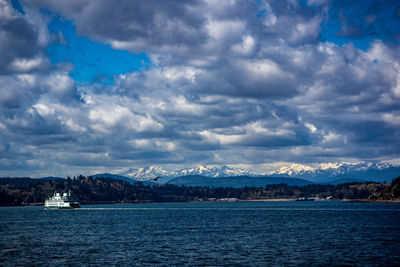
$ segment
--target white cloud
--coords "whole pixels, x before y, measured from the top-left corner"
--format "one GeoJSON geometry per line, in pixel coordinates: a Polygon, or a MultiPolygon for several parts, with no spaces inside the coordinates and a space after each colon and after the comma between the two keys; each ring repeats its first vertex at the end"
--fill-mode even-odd
{"type": "Polygon", "coordinates": [[[149,114],[141,115],[135,114],[128,108],[124,106],[117,105],[105,106],[101,105],[91,109],[88,116],[95,124],[93,125],[94,129],[99,130],[101,126],[97,123],[101,123],[104,127],[110,130],[116,131],[120,127],[126,127],[133,130],[137,132],[156,132],[160,131],[165,127],[160,123],[153,119],[149,114]],[[115,129],[110,129],[111,127],[115,127],[115,129]]]}
{"type": "Polygon", "coordinates": [[[82,132],[82,133],[87,131],[88,130],[84,127],[76,123],[70,118],[68,119],[64,122],[62,123],[64,124],[68,127],[73,131],[78,132],[82,132]]]}
{"type": "Polygon", "coordinates": [[[66,73],[55,73],[52,75],[48,75],[50,76],[46,77],[45,82],[46,87],[48,87],[50,92],[53,93],[58,96],[61,97],[66,94],[71,93],[75,90],[75,83],[73,79],[66,73]]]}
{"type": "Polygon", "coordinates": [[[36,104],[32,107],[42,116],[53,115],[54,113],[54,109],[45,105],[46,104],[37,103],[39,104],[36,104]]]}
{"type": "Polygon", "coordinates": [[[127,142],[135,149],[137,149],[145,151],[148,150],[167,151],[171,152],[176,150],[177,147],[175,143],[171,141],[168,141],[160,139],[134,139],[127,142]]]}
{"type": "Polygon", "coordinates": [[[223,40],[231,40],[232,38],[237,39],[235,38],[240,38],[245,30],[245,25],[244,21],[232,20],[216,20],[210,19],[207,24],[206,27],[210,35],[214,40],[215,41],[219,42],[223,40]]]}
{"type": "Polygon", "coordinates": [[[235,126],[229,129],[221,129],[218,131],[212,131],[208,130],[200,131],[199,134],[208,140],[212,142],[216,142],[219,144],[224,146],[229,145],[248,145],[252,146],[256,145],[263,146],[264,141],[269,146],[279,145],[281,138],[289,140],[294,138],[294,132],[289,129],[270,129],[263,126],[261,122],[257,121],[255,122],[249,123],[243,126],[235,126]]]}
{"type": "Polygon", "coordinates": [[[318,129],[315,127],[316,126],[310,123],[304,123],[304,124],[312,133],[316,133],[318,129]]]}
{"type": "Polygon", "coordinates": [[[294,28],[294,30],[290,38],[292,42],[302,41],[306,39],[313,39],[317,38],[319,34],[321,29],[320,30],[321,18],[319,17],[315,17],[315,18],[307,20],[308,21],[299,22],[294,28]]]}
{"type": "Polygon", "coordinates": [[[35,86],[37,80],[37,76],[36,75],[28,74],[20,74],[16,76],[16,77],[20,83],[22,83],[26,86],[31,88],[35,86]]]}
{"type": "Polygon", "coordinates": [[[271,60],[267,59],[262,59],[264,60],[238,60],[236,63],[237,66],[243,67],[243,68],[247,74],[248,74],[256,79],[267,79],[271,77],[275,78],[276,76],[281,77],[285,74],[283,72],[281,69],[278,64],[277,64],[271,60]]]}
{"type": "Polygon", "coordinates": [[[329,132],[323,136],[323,140],[322,143],[329,143],[336,142],[340,140],[341,140],[341,136],[338,134],[333,132],[329,132]]]}
{"type": "Polygon", "coordinates": [[[400,114],[385,113],[382,115],[382,119],[386,122],[393,125],[400,126],[400,114]]]}
{"type": "Polygon", "coordinates": [[[94,108],[89,111],[89,119],[93,120],[94,121],[99,121],[103,123],[107,126],[113,126],[117,123],[123,119],[130,119],[133,115],[128,108],[121,106],[115,105],[117,106],[99,106],[94,108]]]}
{"type": "Polygon", "coordinates": [[[1,0],[0,3],[0,19],[8,19],[15,18],[16,16],[16,11],[12,8],[10,4],[7,3],[7,1],[1,0]]]}

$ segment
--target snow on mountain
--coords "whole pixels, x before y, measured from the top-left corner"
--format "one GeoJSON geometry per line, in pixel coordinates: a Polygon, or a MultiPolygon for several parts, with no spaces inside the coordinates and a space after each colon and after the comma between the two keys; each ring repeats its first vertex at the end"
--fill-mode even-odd
{"type": "Polygon", "coordinates": [[[316,166],[312,166],[299,164],[293,164],[279,168],[275,170],[258,173],[252,171],[234,168],[226,166],[218,167],[214,166],[198,165],[194,167],[175,171],[168,171],[159,166],[151,166],[143,168],[132,168],[117,174],[133,179],[143,181],[158,177],[162,177],[158,181],[162,183],[166,182],[171,179],[177,177],[193,175],[205,176],[214,178],[219,177],[246,176],[266,176],[287,177],[300,178],[315,182],[329,182],[337,180],[349,179],[349,178],[363,181],[385,181],[389,182],[394,178],[400,176],[400,166],[382,162],[378,163],[355,163],[338,162],[334,163],[324,163],[316,166]]]}
{"type": "Polygon", "coordinates": [[[169,176],[169,172],[165,170],[159,166],[148,166],[150,167],[140,168],[131,168],[125,171],[118,173],[118,175],[120,175],[128,177],[132,179],[141,180],[146,180],[158,177],[162,177],[169,176]]]}
{"type": "Polygon", "coordinates": [[[365,163],[357,164],[341,162],[335,163],[322,163],[315,167],[310,166],[301,164],[297,164],[295,163],[288,166],[281,167],[275,170],[272,170],[265,173],[267,175],[286,175],[291,176],[302,175],[307,174],[312,175],[316,173],[325,173],[323,172],[330,173],[336,175],[345,173],[350,170],[365,170],[372,167],[373,168],[376,166],[371,163],[365,163]]]}
{"type": "Polygon", "coordinates": [[[337,163],[324,163],[316,167],[306,166],[308,165],[295,164],[275,170],[267,172],[266,175],[279,176],[286,176],[305,179],[317,182],[327,182],[347,178],[351,178],[359,180],[382,181],[390,182],[394,178],[400,175],[400,166],[391,165],[391,164],[383,162],[375,163],[368,162],[364,163],[353,163],[339,162],[337,163]]]}
{"type": "Polygon", "coordinates": [[[235,168],[231,168],[227,166],[217,167],[213,167],[202,165],[198,165],[193,168],[189,169],[185,169],[178,171],[177,170],[173,175],[177,177],[181,176],[194,175],[198,175],[210,177],[221,177],[238,176],[242,176],[246,175],[251,176],[257,175],[256,173],[249,171],[235,168]]]}
{"type": "Polygon", "coordinates": [[[198,165],[192,168],[185,169],[169,172],[161,167],[159,166],[151,166],[143,168],[132,168],[122,172],[118,173],[118,175],[125,176],[133,179],[140,180],[147,180],[158,177],[168,177],[173,178],[183,176],[194,175],[198,175],[212,177],[218,177],[241,176],[256,176],[257,174],[253,172],[245,170],[233,168],[226,166],[219,167],[214,167],[202,165],[198,165]]]}
{"type": "Polygon", "coordinates": [[[306,171],[314,171],[314,168],[306,165],[298,164],[291,164],[290,166],[286,166],[279,168],[279,169],[266,172],[265,175],[276,175],[274,174],[282,175],[286,175],[290,176],[306,171]]]}

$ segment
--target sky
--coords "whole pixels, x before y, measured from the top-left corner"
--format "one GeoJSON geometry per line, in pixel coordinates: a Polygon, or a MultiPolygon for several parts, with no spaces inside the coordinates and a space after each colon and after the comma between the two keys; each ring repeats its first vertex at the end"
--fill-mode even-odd
{"type": "Polygon", "coordinates": [[[61,0],[0,0],[0,176],[62,176],[106,172],[117,172],[125,169],[157,165],[170,169],[190,167],[198,164],[225,165],[259,171],[289,164],[315,165],[333,162],[400,162],[400,2],[387,0],[368,1],[290,0],[277,1],[249,0],[144,1],[124,0],[117,1],[61,0]]]}

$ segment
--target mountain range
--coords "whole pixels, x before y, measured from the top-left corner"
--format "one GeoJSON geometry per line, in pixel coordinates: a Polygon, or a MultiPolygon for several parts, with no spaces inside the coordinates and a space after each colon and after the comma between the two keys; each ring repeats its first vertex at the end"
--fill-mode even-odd
{"type": "Polygon", "coordinates": [[[152,179],[157,177],[161,177],[164,181],[169,180],[173,178],[180,177],[184,176],[197,175],[215,178],[216,177],[246,176],[257,176],[261,175],[254,172],[235,168],[231,168],[227,166],[217,167],[208,166],[202,165],[198,165],[192,168],[191,168],[168,172],[168,171],[159,166],[151,166],[143,168],[131,168],[125,171],[118,173],[118,175],[128,177],[132,179],[139,180],[147,180],[152,179]]]}
{"type": "MultiPolygon", "coordinates": [[[[212,166],[200,165],[190,168],[173,171],[168,171],[159,166],[151,166],[143,168],[131,168],[114,175],[131,179],[134,181],[149,181],[158,177],[157,183],[167,183],[175,178],[179,178],[181,182],[183,177],[191,177],[192,181],[196,177],[197,184],[199,177],[214,178],[253,177],[265,177],[274,178],[279,183],[283,182],[276,178],[295,178],[304,180],[315,183],[330,183],[335,184],[339,183],[352,182],[374,181],[379,182],[389,182],[400,175],[400,166],[382,162],[376,163],[372,163],[368,162],[355,164],[351,163],[333,163],[321,164],[315,168],[307,165],[297,164],[293,164],[289,166],[279,168],[275,170],[270,170],[262,172],[257,172],[224,166],[220,167],[212,166]]],[[[217,179],[220,183],[223,180],[217,179]]],[[[236,179],[235,184],[240,180],[236,179]]],[[[105,174],[100,174],[104,177],[105,174]]]]}
{"type": "Polygon", "coordinates": [[[327,183],[348,182],[355,181],[360,182],[367,181],[386,182],[390,182],[396,177],[400,176],[400,166],[393,165],[385,162],[373,163],[367,162],[369,163],[360,163],[356,164],[346,163],[338,163],[322,164],[316,168],[312,168],[308,166],[303,167],[300,165],[296,164],[266,173],[269,175],[300,178],[319,183],[327,183]]]}
{"type": "MultiPolygon", "coordinates": [[[[269,184],[284,184],[301,186],[314,183],[327,184],[336,184],[352,182],[386,182],[390,183],[393,179],[400,176],[400,166],[387,163],[360,163],[356,164],[348,163],[337,163],[321,164],[316,167],[298,164],[294,164],[273,170],[269,170],[262,172],[257,172],[224,166],[220,167],[212,166],[200,165],[190,168],[172,171],[168,171],[160,166],[151,166],[143,168],[131,168],[118,173],[106,173],[91,175],[94,178],[111,178],[125,181],[132,184],[138,181],[142,181],[145,185],[166,184],[193,186],[222,187],[243,187],[247,186],[260,187],[264,187],[269,184]]],[[[46,177],[41,179],[50,180],[63,179],[59,177],[46,177]]]]}

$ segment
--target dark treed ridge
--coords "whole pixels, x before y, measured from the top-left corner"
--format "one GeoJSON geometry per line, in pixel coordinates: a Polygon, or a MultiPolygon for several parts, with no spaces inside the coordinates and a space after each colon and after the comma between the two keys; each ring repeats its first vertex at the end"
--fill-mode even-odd
{"type": "Polygon", "coordinates": [[[394,179],[391,184],[381,183],[349,183],[336,185],[314,184],[303,186],[289,186],[285,184],[275,184],[264,187],[223,188],[195,187],[168,185],[144,185],[141,181],[133,184],[110,178],[96,178],[80,176],[66,179],[43,180],[27,178],[0,178],[0,206],[25,205],[44,202],[45,198],[57,191],[62,192],[70,191],[84,203],[124,203],[147,202],[176,202],[199,201],[215,200],[229,198],[235,198],[239,200],[278,199],[296,199],[302,197],[314,197],[324,199],[328,198],[337,200],[348,199],[381,200],[389,200],[400,199],[400,177],[394,179]]]}

